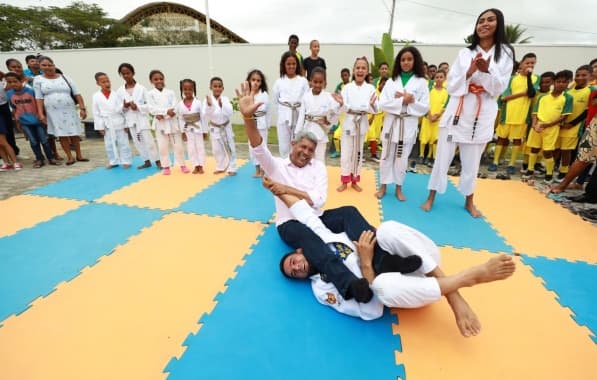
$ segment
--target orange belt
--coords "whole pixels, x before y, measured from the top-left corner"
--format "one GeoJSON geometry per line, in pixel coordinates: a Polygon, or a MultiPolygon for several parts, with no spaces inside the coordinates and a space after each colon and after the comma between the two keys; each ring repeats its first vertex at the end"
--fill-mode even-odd
{"type": "MultiPolygon", "coordinates": [[[[481,94],[486,91],[482,86],[470,83],[468,88],[469,92],[475,95],[477,99],[477,106],[474,123],[473,125],[472,138],[474,138],[477,122],[478,124],[478,119],[481,111],[482,101],[481,94]]],[[[464,100],[464,95],[460,97],[459,101],[453,121],[453,125],[458,125],[459,119],[462,112],[464,100]]]]}

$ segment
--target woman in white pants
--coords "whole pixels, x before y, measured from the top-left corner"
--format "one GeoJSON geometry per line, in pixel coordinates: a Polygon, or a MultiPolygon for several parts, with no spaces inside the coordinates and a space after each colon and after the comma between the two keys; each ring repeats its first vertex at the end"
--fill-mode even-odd
{"type": "Polygon", "coordinates": [[[473,198],[480,161],[486,145],[493,137],[495,119],[497,114],[497,103],[495,99],[506,89],[511,75],[514,59],[514,50],[506,41],[504,18],[502,12],[497,9],[490,9],[481,13],[477,20],[472,44],[460,51],[457,58],[450,68],[446,87],[451,98],[441,119],[436,158],[428,184],[429,194],[428,198],[422,206],[423,210],[430,211],[433,205],[436,193],[444,193],[447,186],[447,173],[457,146],[459,147],[462,166],[458,189],[466,197],[465,208],[474,218],[482,216],[474,205],[473,198]]]}

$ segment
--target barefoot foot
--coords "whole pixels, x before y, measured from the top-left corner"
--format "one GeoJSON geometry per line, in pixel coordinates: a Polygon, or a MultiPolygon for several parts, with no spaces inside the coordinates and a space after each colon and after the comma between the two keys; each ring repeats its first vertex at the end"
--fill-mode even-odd
{"type": "Polygon", "coordinates": [[[386,190],[381,190],[377,191],[374,195],[377,199],[382,199],[384,196],[386,192],[384,191],[386,190]]]}
{"type": "Polygon", "coordinates": [[[510,255],[503,254],[492,258],[485,263],[472,268],[471,269],[471,273],[474,280],[474,284],[478,284],[496,281],[505,279],[511,276],[515,270],[515,263],[510,255]]]}
{"type": "Polygon", "coordinates": [[[482,216],[481,212],[477,209],[473,203],[467,203],[466,205],[465,203],[465,208],[473,218],[478,218],[482,216]]]}
{"type": "Polygon", "coordinates": [[[402,191],[397,188],[395,194],[396,198],[400,201],[406,201],[406,197],[405,196],[402,192],[402,191]]]}
{"type": "Polygon", "coordinates": [[[454,314],[458,328],[460,332],[464,337],[468,337],[475,336],[479,334],[481,330],[481,325],[479,319],[473,311],[468,304],[461,296],[455,297],[450,301],[450,305],[454,314]]]}
{"type": "Polygon", "coordinates": [[[351,186],[354,190],[358,192],[362,192],[362,188],[355,182],[354,181],[351,185],[351,186]]]}
{"type": "Polygon", "coordinates": [[[434,201],[430,199],[427,199],[425,203],[422,206],[421,204],[421,209],[428,212],[431,211],[433,204],[434,201]]]}
{"type": "Polygon", "coordinates": [[[347,184],[344,183],[342,184],[336,189],[338,192],[342,192],[346,190],[347,188],[347,184]]]}

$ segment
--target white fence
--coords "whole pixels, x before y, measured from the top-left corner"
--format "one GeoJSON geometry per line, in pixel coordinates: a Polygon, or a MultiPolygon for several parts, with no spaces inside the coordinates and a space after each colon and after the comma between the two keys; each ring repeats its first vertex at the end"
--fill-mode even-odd
{"type": "MultiPolygon", "coordinates": [[[[208,91],[208,83],[211,76],[208,59],[208,49],[206,45],[184,46],[59,50],[43,52],[51,57],[59,68],[73,79],[88,103],[91,101],[91,96],[97,89],[93,75],[99,71],[106,72],[111,78],[114,90],[123,83],[117,73],[117,66],[123,62],[131,63],[135,68],[137,81],[149,87],[148,72],[153,69],[160,69],[165,73],[166,86],[178,93],[178,81],[188,77],[198,82],[198,97],[204,97],[208,91]]],[[[223,78],[225,86],[224,94],[232,98],[234,94],[234,88],[245,79],[247,72],[257,67],[265,73],[270,90],[279,75],[279,60],[282,53],[287,50],[287,46],[279,44],[234,44],[234,45],[213,45],[213,75],[223,78]]],[[[567,69],[573,70],[597,57],[597,45],[552,45],[548,46],[516,45],[516,54],[519,58],[527,52],[534,52],[538,55],[537,73],[549,70],[556,71],[567,69]]],[[[326,60],[328,71],[328,90],[332,90],[339,81],[340,70],[344,67],[352,68],[355,57],[364,56],[372,58],[372,45],[354,44],[330,44],[321,46],[321,56],[326,60]]],[[[420,50],[425,60],[436,65],[443,61],[452,63],[458,50],[465,45],[435,45],[415,44],[420,50]]],[[[0,52],[2,63],[9,58],[17,58],[24,64],[24,57],[31,52],[0,52]]],[[[309,55],[308,46],[302,46],[298,49],[305,57],[309,55]]],[[[396,53],[402,47],[396,44],[396,53]]]]}

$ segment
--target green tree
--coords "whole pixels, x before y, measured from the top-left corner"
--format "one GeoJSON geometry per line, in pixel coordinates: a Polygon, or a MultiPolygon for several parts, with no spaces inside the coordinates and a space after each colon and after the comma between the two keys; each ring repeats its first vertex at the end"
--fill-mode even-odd
{"type": "Polygon", "coordinates": [[[389,66],[389,70],[390,74],[393,70],[394,58],[394,49],[393,42],[390,35],[388,33],[384,33],[382,36],[381,48],[374,45],[373,48],[373,56],[374,58],[371,64],[370,72],[372,73],[373,77],[379,77],[379,72],[378,67],[381,63],[386,62],[389,66]]]}

